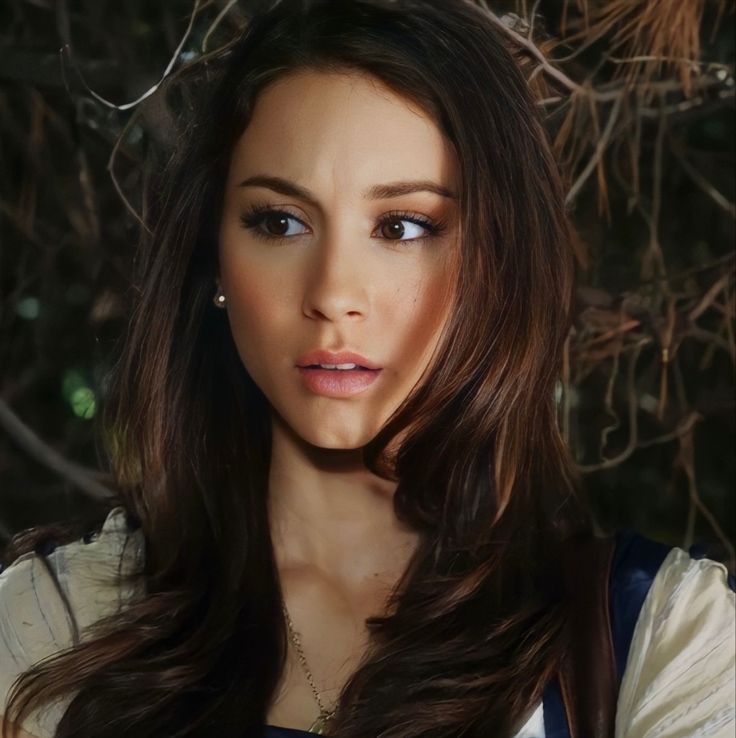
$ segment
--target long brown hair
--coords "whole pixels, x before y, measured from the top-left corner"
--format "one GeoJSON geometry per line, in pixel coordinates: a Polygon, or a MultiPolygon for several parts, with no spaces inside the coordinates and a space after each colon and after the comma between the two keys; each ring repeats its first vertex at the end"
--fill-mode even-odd
{"type": "Polygon", "coordinates": [[[174,153],[153,177],[137,261],[135,302],[105,410],[103,431],[121,503],[145,539],[144,593],[87,640],[21,677],[22,708],[75,690],[55,735],[65,737],[239,736],[264,719],[285,664],[287,639],[266,508],[270,442],[269,405],[237,355],[226,319],[212,304],[217,255],[216,238],[225,174],[234,143],[247,126],[258,93],[282,76],[300,68],[366,71],[429,113],[454,147],[460,166],[461,248],[456,275],[455,308],[426,376],[363,451],[366,468],[396,482],[395,514],[421,533],[420,544],[395,590],[386,617],[369,619],[373,646],[343,690],[331,732],[342,737],[510,736],[550,682],[570,636],[560,562],[561,542],[593,530],[575,465],[558,429],[554,394],[570,320],[574,266],[561,177],[519,60],[483,10],[467,0],[281,0],[253,16],[241,38],[190,67],[166,92],[182,112],[174,153]],[[386,447],[401,433],[398,451],[389,455],[386,447]]]}

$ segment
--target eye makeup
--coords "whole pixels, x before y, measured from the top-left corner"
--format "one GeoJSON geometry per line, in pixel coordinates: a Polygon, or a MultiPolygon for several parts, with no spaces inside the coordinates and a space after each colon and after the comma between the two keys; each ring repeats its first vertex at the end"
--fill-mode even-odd
{"type": "MultiPolygon", "coordinates": [[[[305,226],[305,224],[299,217],[283,207],[275,208],[264,202],[257,202],[248,206],[240,216],[240,220],[242,227],[252,232],[256,237],[266,240],[277,241],[286,240],[302,234],[287,235],[270,233],[261,227],[270,219],[293,220],[305,226]]],[[[421,227],[427,232],[425,236],[407,239],[396,239],[388,238],[384,240],[400,242],[421,242],[440,236],[447,228],[447,220],[440,220],[436,221],[414,212],[405,210],[393,210],[384,214],[378,221],[379,228],[391,223],[405,221],[412,223],[421,227]]]]}

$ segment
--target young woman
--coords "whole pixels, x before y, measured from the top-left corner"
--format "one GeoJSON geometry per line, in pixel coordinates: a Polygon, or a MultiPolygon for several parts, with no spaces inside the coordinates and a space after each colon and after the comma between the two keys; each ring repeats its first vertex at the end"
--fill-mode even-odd
{"type": "Polygon", "coordinates": [[[486,13],[466,0],[285,0],[256,15],[237,42],[193,67],[184,87],[183,125],[173,153],[152,184],[139,257],[135,303],[103,428],[120,492],[99,531],[74,540],[30,541],[0,576],[0,691],[7,721],[37,737],[302,736],[308,731],[354,738],[495,738],[719,736],[733,735],[734,595],[725,565],[633,535],[619,535],[604,579],[584,579],[593,527],[570,456],[557,428],[554,390],[570,319],[573,267],[561,180],[518,60],[486,13]],[[589,592],[613,620],[594,637],[614,649],[594,651],[578,624],[589,592]],[[615,717],[588,685],[603,676],[616,696],[615,717]],[[563,666],[574,652],[588,675],[571,691],[563,666]],[[593,732],[576,718],[589,705],[593,732]]]}

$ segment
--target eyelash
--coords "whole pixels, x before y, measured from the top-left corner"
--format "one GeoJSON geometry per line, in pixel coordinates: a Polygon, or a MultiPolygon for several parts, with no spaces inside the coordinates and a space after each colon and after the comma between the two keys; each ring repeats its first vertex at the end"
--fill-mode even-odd
{"type": "MultiPolygon", "coordinates": [[[[252,231],[256,237],[271,241],[277,241],[286,240],[295,236],[280,236],[268,233],[258,228],[269,215],[282,216],[298,221],[301,225],[305,225],[300,219],[288,211],[271,207],[265,203],[254,203],[239,217],[243,227],[252,231]]],[[[427,235],[421,237],[409,239],[384,239],[400,243],[410,243],[421,242],[440,235],[446,228],[446,221],[432,221],[424,217],[408,211],[392,211],[384,216],[379,222],[379,227],[394,220],[406,220],[427,230],[427,235]]]]}

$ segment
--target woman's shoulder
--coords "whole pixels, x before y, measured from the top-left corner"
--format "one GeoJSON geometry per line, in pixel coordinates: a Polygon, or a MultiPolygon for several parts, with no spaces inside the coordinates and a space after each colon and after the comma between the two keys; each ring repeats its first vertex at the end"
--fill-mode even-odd
{"type": "MultiPolygon", "coordinates": [[[[127,523],[125,508],[118,506],[109,511],[100,530],[65,544],[53,547],[43,555],[32,551],[21,555],[0,573],[0,613],[12,620],[22,611],[24,615],[31,614],[34,608],[42,610],[44,614],[58,604],[66,605],[80,629],[121,607],[127,599],[135,595],[136,588],[120,581],[120,576],[138,569],[143,561],[143,544],[141,530],[131,530],[127,523]]],[[[66,621],[70,627],[74,625],[67,616],[66,621]]]]}
{"type": "Polygon", "coordinates": [[[618,536],[623,547],[613,569],[612,592],[626,618],[626,596],[634,600],[636,616],[618,700],[616,727],[616,736],[664,736],[675,735],[732,736],[735,722],[733,695],[736,684],[736,580],[723,562],[705,556],[695,546],[688,550],[667,546],[634,533],[627,532],[618,536]]]}
{"type": "Polygon", "coordinates": [[[121,581],[120,576],[139,569],[143,560],[143,543],[141,530],[131,530],[127,524],[125,509],[121,505],[110,510],[100,530],[95,533],[56,547],[43,555],[32,551],[18,557],[0,573],[0,715],[4,710],[7,692],[17,676],[42,659],[84,640],[86,628],[103,617],[113,614],[138,593],[140,585],[121,581]]]}

